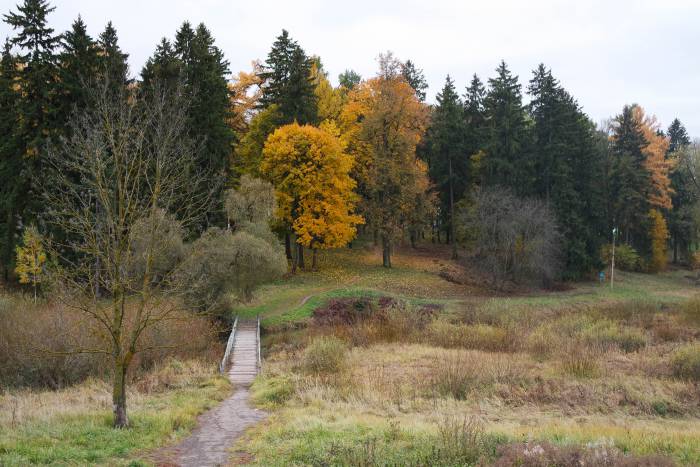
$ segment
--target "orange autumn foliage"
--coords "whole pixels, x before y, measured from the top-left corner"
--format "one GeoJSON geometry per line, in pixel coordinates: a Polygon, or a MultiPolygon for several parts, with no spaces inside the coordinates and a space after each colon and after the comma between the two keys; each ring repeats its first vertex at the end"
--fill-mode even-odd
{"type": "Polygon", "coordinates": [[[645,115],[643,108],[639,106],[635,106],[635,119],[639,122],[645,138],[648,144],[643,150],[645,157],[644,166],[650,175],[652,188],[648,196],[648,200],[652,207],[663,209],[672,209],[671,196],[673,192],[669,175],[673,167],[673,161],[665,158],[669,147],[669,139],[660,133],[660,126],[655,116],[651,116],[645,115]]]}
{"type": "Polygon", "coordinates": [[[355,182],[349,175],[354,159],[344,152],[341,140],[336,136],[337,131],[330,122],[321,128],[293,123],[279,128],[266,140],[260,170],[275,186],[278,205],[278,217],[297,235],[297,243],[313,249],[324,249],[342,247],[355,237],[357,225],[363,222],[363,218],[352,213],[356,203],[355,182]]]}

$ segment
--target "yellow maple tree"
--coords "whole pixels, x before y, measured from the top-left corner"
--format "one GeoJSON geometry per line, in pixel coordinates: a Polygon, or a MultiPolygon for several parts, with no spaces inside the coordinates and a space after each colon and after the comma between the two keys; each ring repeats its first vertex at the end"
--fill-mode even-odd
{"type": "Polygon", "coordinates": [[[342,247],[355,237],[357,225],[363,222],[362,217],[352,213],[356,203],[355,182],[349,175],[354,159],[346,153],[333,123],[326,123],[321,128],[293,123],[279,128],[267,138],[263,152],[263,157],[260,168],[262,174],[274,184],[277,196],[277,216],[296,236],[297,244],[313,249],[313,267],[316,268],[316,250],[342,247]]]}

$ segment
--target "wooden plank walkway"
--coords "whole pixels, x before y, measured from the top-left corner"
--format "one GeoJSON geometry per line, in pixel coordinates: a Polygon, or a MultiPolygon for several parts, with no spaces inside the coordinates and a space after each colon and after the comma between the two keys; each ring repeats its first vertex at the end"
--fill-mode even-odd
{"type": "Polygon", "coordinates": [[[232,353],[230,359],[230,367],[228,373],[230,381],[235,385],[242,385],[249,386],[253,381],[259,370],[258,354],[259,338],[257,320],[240,320],[236,330],[232,353]]]}
{"type": "Polygon", "coordinates": [[[257,320],[238,320],[233,337],[233,346],[227,361],[222,362],[222,371],[227,373],[235,388],[233,395],[211,410],[199,417],[197,427],[192,434],[177,445],[161,450],[149,459],[159,466],[204,467],[227,465],[230,454],[229,449],[247,428],[262,420],[268,415],[264,412],[248,405],[249,387],[259,370],[259,332],[257,320]]]}

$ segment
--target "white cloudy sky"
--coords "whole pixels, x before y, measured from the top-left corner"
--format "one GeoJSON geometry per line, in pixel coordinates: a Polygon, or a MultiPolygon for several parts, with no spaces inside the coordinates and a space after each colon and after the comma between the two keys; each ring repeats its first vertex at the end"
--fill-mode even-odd
{"type": "MultiPolygon", "coordinates": [[[[391,50],[401,59],[410,58],[423,69],[430,85],[429,99],[433,99],[448,72],[462,89],[474,72],[487,79],[502,58],[524,82],[538,63],[544,62],[579,101],[594,121],[598,122],[618,112],[625,103],[637,102],[656,115],[665,128],[676,115],[684,122],[692,136],[700,137],[700,0],[594,0],[574,1],[552,0],[422,0],[359,0],[355,1],[285,0],[272,1],[260,0],[53,0],[57,8],[49,20],[57,31],[64,31],[78,14],[82,15],[92,35],[97,35],[110,19],[117,28],[123,49],[129,53],[132,70],[139,71],[161,37],[171,37],[184,19],[194,23],[204,22],[211,30],[230,63],[232,72],[249,68],[251,59],[264,58],[276,35],[285,27],[309,54],[319,55],[333,78],[346,68],[352,68],[364,76],[371,76],[376,68],[375,59],[379,52],[391,50]]],[[[20,0],[0,0],[0,10],[7,12],[20,0]]],[[[10,34],[7,24],[0,26],[0,38],[10,34]]]]}

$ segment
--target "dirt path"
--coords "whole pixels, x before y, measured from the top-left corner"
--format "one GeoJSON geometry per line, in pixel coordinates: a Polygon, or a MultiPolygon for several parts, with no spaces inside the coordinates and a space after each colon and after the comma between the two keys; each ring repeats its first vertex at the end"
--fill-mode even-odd
{"type": "Polygon", "coordinates": [[[228,375],[236,389],[232,395],[215,408],[199,416],[197,427],[192,434],[177,445],[166,449],[154,456],[155,463],[159,466],[204,467],[225,465],[229,459],[230,454],[229,450],[247,428],[262,420],[268,415],[264,412],[251,407],[248,402],[249,394],[249,387],[257,373],[257,328],[255,323],[242,321],[239,325],[236,334],[231,361],[232,365],[228,375]]]}

